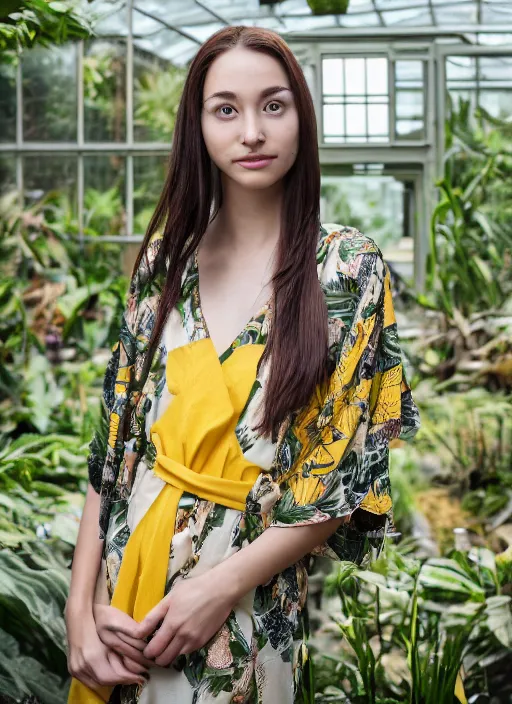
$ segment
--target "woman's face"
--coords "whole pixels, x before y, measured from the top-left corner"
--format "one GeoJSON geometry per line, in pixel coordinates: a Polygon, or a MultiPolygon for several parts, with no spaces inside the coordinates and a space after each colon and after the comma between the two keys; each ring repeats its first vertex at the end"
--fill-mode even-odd
{"type": "Polygon", "coordinates": [[[201,120],[203,137],[211,159],[226,176],[242,186],[252,189],[268,188],[282,179],[294,163],[298,148],[298,115],[287,75],[279,61],[264,53],[237,47],[225,52],[216,58],[208,70],[204,84],[202,116],[201,120]],[[271,158],[262,162],[240,163],[243,158],[261,154],[271,158]]]}

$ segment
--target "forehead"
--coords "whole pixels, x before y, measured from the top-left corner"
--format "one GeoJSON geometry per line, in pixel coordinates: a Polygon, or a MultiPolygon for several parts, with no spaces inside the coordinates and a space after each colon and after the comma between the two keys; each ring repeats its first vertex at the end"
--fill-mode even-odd
{"type": "Polygon", "coordinates": [[[290,87],[289,81],[283,66],[278,60],[267,54],[240,47],[236,47],[223,53],[213,61],[207,72],[204,87],[204,97],[208,96],[210,93],[223,90],[233,92],[241,97],[259,94],[261,90],[272,85],[281,85],[285,87],[290,87]]]}

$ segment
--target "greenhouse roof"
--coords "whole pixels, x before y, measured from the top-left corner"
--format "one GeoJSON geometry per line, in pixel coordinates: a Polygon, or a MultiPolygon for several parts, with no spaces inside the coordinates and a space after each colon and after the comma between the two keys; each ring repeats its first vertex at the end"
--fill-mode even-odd
{"type": "MultiPolygon", "coordinates": [[[[365,33],[372,36],[418,32],[435,33],[512,33],[512,3],[508,0],[351,0],[346,14],[314,15],[306,0],[289,0],[268,4],[261,0],[134,0],[133,5],[133,33],[136,46],[177,63],[185,63],[193,56],[199,46],[213,33],[224,26],[240,24],[269,27],[292,40],[294,35],[326,34],[340,36],[365,33]]],[[[95,29],[100,34],[127,34],[129,25],[127,14],[128,2],[113,0],[97,0],[88,7],[101,18],[95,29]]]]}

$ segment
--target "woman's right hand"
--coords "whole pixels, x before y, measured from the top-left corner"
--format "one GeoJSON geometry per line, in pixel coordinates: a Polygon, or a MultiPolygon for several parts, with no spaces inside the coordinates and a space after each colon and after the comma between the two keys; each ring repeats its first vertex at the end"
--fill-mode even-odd
{"type": "Polygon", "coordinates": [[[97,632],[93,612],[85,613],[81,610],[66,609],[65,616],[68,644],[68,670],[72,677],[80,681],[94,691],[98,691],[101,687],[119,684],[142,684],[147,682],[141,674],[144,668],[136,663],[132,666],[129,659],[125,661],[123,657],[102,642],[97,632]]]}
{"type": "Polygon", "coordinates": [[[139,672],[147,668],[155,667],[155,662],[145,657],[142,652],[147,646],[147,641],[133,636],[133,630],[138,624],[128,615],[122,611],[112,606],[96,602],[93,606],[93,613],[98,635],[102,642],[121,656],[126,665],[135,672],[139,672]]]}

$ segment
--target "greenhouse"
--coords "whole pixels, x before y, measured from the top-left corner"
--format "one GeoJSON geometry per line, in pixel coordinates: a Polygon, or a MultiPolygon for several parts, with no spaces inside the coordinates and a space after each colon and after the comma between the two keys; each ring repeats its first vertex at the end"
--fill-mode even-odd
{"type": "MultiPolygon", "coordinates": [[[[320,172],[320,217],[327,230],[340,223],[372,238],[388,266],[404,373],[422,421],[412,443],[394,435],[389,442],[390,507],[383,546],[376,541],[363,562],[315,552],[308,565],[309,649],[295,648],[288,660],[303,659],[295,702],[306,704],[507,704],[512,701],[512,120],[512,3],[508,0],[306,0],[2,0],[0,14],[0,704],[58,704],[70,701],[69,638],[65,610],[91,463],[91,438],[104,421],[105,373],[111,368],[134,265],[166,183],[180,103],[191,62],[214,32],[239,25],[270,29],[281,35],[299,63],[314,104],[320,172]]],[[[214,696],[193,701],[280,704],[285,700],[253,689],[234,697],[233,672],[227,667],[214,696]]],[[[137,702],[140,696],[133,691],[109,702],[137,702]]],[[[139,334],[134,343],[140,351],[146,342],[139,334]]]]}

